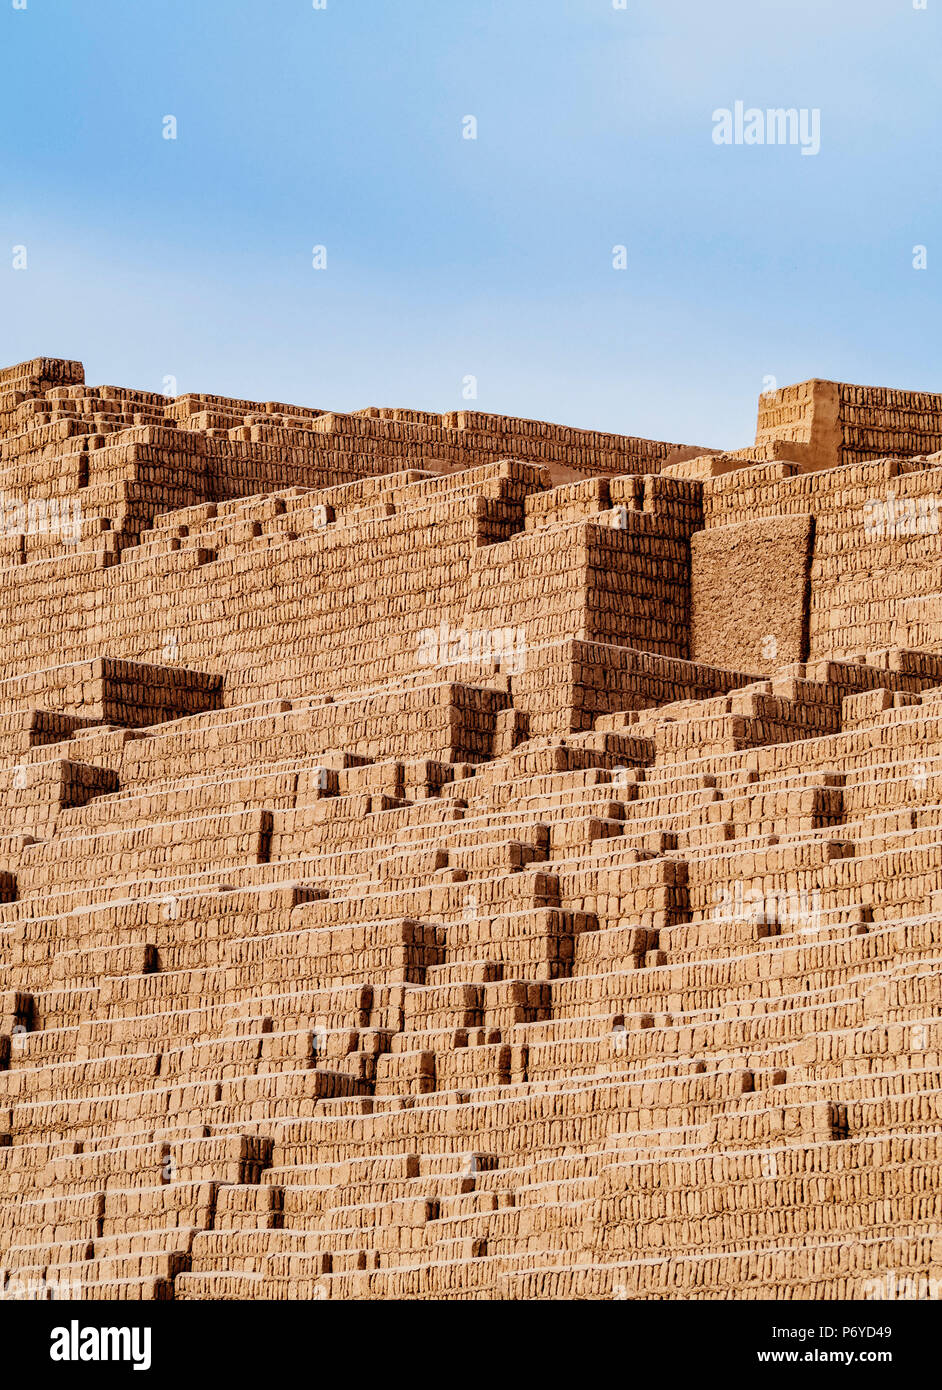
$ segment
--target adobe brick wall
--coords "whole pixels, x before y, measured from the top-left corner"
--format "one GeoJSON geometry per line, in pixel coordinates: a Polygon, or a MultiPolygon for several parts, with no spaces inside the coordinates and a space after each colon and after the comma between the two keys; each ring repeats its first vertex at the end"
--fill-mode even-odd
{"type": "Polygon", "coordinates": [[[760,395],[754,457],[761,459],[788,458],[807,469],[830,468],[893,455],[908,456],[933,453],[942,449],[942,394],[854,385],[815,379],[760,395]]]}
{"type": "Polygon", "coordinates": [[[766,673],[807,657],[808,621],[814,518],[801,514],[756,519],[696,532],[691,541],[691,657],[697,662],[745,668],[766,673]]]}
{"type": "Polygon", "coordinates": [[[0,1298],[191,1299],[880,1298],[941,1288],[942,1257],[931,1195],[942,1181],[937,1099],[942,1089],[942,587],[939,582],[942,458],[933,458],[938,398],[812,381],[762,399],[758,444],[726,454],[482,413],[370,408],[344,416],[315,407],[87,386],[80,364],[39,358],[0,373],[0,1298]]]}

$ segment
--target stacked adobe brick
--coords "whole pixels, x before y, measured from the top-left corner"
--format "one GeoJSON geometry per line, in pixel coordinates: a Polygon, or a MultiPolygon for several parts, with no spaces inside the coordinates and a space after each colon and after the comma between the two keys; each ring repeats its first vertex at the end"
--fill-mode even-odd
{"type": "Polygon", "coordinates": [[[288,405],[86,387],[80,365],[42,359],[0,373],[4,535],[0,539],[0,783],[6,815],[0,846],[0,1295],[129,1298],[877,1298],[942,1277],[934,1204],[942,1163],[942,640],[935,625],[942,462],[886,393],[806,382],[750,450],[731,456],[481,414],[370,410],[343,417],[288,405]],[[875,411],[865,441],[896,457],[861,460],[850,407],[875,411]]]}

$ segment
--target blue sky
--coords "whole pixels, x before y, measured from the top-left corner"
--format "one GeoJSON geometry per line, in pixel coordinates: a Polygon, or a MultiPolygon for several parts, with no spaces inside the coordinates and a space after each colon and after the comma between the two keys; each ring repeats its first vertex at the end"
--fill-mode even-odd
{"type": "Polygon", "coordinates": [[[394,404],[434,410],[477,408],[678,441],[736,448],[753,438],[756,398],[768,376],[782,384],[815,376],[939,391],[940,57],[942,0],[763,0],[628,0],[620,10],[609,0],[330,0],[318,11],[309,0],[25,0],[0,0],[0,361],[10,363],[40,354],[82,358],[89,382],[202,391],[341,409],[394,404]],[[748,106],[820,109],[821,151],[811,158],[794,146],[717,146],[712,139],[715,109],[748,106]],[[13,270],[12,247],[27,247],[27,270],[13,270]],[[477,117],[478,139],[462,139],[464,116],[477,117]],[[913,246],[927,246],[927,269],[913,269],[913,246]],[[327,247],[327,269],[312,268],[313,246],[327,247]],[[612,269],[615,245],[626,247],[627,270],[612,269]],[[177,140],[163,139],[164,116],[177,118],[177,140]],[[477,401],[462,397],[466,377],[477,378],[477,401]]]}

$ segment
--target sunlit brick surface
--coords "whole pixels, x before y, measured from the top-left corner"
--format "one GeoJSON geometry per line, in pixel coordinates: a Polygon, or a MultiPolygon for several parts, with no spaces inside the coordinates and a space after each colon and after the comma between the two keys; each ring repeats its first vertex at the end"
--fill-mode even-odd
{"type": "Polygon", "coordinates": [[[907,1279],[942,1279],[942,624],[942,398],[813,381],[761,398],[756,444],[728,453],[487,415],[374,409],[347,416],[292,405],[86,387],[80,364],[41,358],[0,372],[0,991],[0,1293],[121,1299],[648,1298],[877,1298],[907,1279]]]}

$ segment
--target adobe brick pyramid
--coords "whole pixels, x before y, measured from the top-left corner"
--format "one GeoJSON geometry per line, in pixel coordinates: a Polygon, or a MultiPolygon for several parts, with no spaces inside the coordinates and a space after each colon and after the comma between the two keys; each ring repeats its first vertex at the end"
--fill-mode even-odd
{"type": "Polygon", "coordinates": [[[0,1296],[132,1299],[698,1299],[890,1297],[904,1282],[942,1279],[942,540],[942,396],[812,381],[761,397],[755,445],[730,454],[482,414],[369,409],[349,416],[283,404],[85,386],[81,364],[43,358],[0,372],[0,1296]]]}

